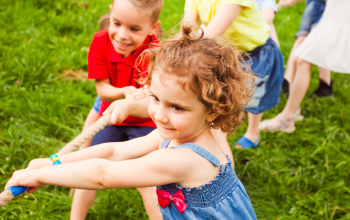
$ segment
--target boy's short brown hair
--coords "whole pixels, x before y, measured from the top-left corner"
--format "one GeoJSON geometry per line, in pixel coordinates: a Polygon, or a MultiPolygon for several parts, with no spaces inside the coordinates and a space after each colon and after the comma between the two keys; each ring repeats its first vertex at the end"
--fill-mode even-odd
{"type": "MultiPolygon", "coordinates": [[[[145,13],[151,16],[151,20],[152,24],[159,20],[160,13],[164,3],[164,0],[128,0],[143,13],[145,13]]],[[[113,2],[117,1],[118,0],[113,0],[113,2]]]]}

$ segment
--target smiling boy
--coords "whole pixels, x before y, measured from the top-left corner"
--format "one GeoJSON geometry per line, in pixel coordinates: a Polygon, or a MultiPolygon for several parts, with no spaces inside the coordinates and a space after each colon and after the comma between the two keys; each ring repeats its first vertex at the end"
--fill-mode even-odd
{"type": "MultiPolygon", "coordinates": [[[[100,116],[104,112],[113,101],[123,99],[140,87],[136,80],[144,70],[140,67],[136,68],[136,58],[152,43],[160,43],[155,35],[157,28],[160,24],[159,17],[164,1],[162,0],[114,0],[110,7],[110,24],[108,29],[96,33],[93,38],[90,47],[88,57],[88,78],[96,80],[96,88],[98,95],[102,100],[99,112],[100,116]]],[[[102,143],[126,141],[149,134],[156,126],[151,118],[143,118],[128,116],[125,120],[112,126],[108,126],[96,134],[91,142],[91,146],[97,145],[102,143]]],[[[71,219],[78,220],[85,219],[88,212],[94,201],[96,194],[96,190],[87,190],[77,189],[75,192],[71,212],[71,219]]],[[[150,219],[162,219],[157,203],[155,187],[147,188],[138,189],[142,196],[145,207],[150,219]]]]}

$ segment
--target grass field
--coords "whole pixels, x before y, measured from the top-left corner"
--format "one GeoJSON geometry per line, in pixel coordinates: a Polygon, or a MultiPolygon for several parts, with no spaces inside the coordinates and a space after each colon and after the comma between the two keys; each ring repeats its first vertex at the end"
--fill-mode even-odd
{"type": "MultiPolygon", "coordinates": [[[[98,30],[98,18],[107,11],[111,0],[88,0],[89,9],[85,9],[81,1],[67,0],[54,1],[36,0],[0,0],[0,186],[2,190],[14,170],[25,168],[30,160],[39,157],[47,157],[80,133],[84,120],[92,105],[96,94],[94,83],[89,81],[70,80],[62,74],[66,70],[87,70],[87,52],[93,33],[98,30]]],[[[350,76],[334,73],[333,77],[335,91],[333,97],[320,99],[305,99],[302,105],[302,112],[306,119],[302,122],[297,123],[297,129],[293,134],[271,133],[262,133],[262,142],[257,150],[234,150],[237,174],[244,184],[251,199],[258,219],[350,219],[350,140],[349,97],[350,76]]],[[[69,189],[51,186],[47,186],[37,193],[14,199],[9,205],[0,208],[0,219],[68,219],[72,197],[68,197],[69,189]]],[[[96,201],[89,213],[88,219],[147,219],[140,196],[135,189],[126,190],[107,190],[99,192],[96,201]]],[[[278,12],[275,23],[285,61],[293,44],[305,3],[301,2],[289,9],[284,9],[278,12]]],[[[167,0],[161,16],[163,30],[169,30],[179,22],[182,16],[184,0],[167,0]]],[[[265,114],[263,118],[269,118],[277,114],[287,101],[283,96],[279,106],[265,114]]],[[[237,133],[228,139],[232,145],[245,131],[247,124],[243,124],[237,133]]],[[[310,92],[318,85],[317,68],[313,67],[310,92]]]]}

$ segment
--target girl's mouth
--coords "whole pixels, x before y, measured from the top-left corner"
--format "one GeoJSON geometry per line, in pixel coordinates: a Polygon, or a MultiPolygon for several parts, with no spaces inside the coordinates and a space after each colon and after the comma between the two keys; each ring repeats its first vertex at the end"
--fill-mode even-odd
{"type": "Polygon", "coordinates": [[[166,130],[176,130],[173,128],[167,128],[163,126],[159,125],[161,127],[166,130]]]}

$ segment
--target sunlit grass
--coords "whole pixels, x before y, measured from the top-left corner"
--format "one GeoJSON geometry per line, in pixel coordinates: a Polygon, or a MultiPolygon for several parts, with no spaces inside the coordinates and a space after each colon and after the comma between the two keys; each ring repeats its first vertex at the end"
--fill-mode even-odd
{"type": "MultiPolygon", "coordinates": [[[[94,32],[98,30],[98,18],[107,11],[111,0],[89,1],[87,10],[80,1],[2,0],[0,6],[0,93],[0,184],[3,188],[13,171],[26,167],[29,161],[34,158],[48,156],[79,134],[86,116],[92,106],[96,94],[94,83],[87,81],[77,81],[64,79],[62,72],[67,69],[87,71],[87,51],[94,32]]],[[[348,94],[350,82],[350,76],[333,73],[335,93],[331,98],[304,100],[302,110],[306,120],[297,124],[297,130],[292,134],[270,133],[262,133],[262,140],[259,149],[234,151],[237,174],[244,184],[255,208],[258,219],[350,219],[350,180],[349,176],[350,164],[349,110],[348,105],[350,98],[348,94]]],[[[72,197],[68,197],[69,189],[60,187],[48,186],[34,194],[14,199],[10,204],[0,209],[0,219],[68,219],[72,197]]],[[[147,219],[140,196],[136,190],[108,190],[99,192],[95,203],[89,213],[88,219],[147,219]]],[[[275,24],[280,39],[282,54],[287,58],[294,41],[294,35],[297,31],[304,4],[300,3],[292,8],[279,11],[276,17],[275,24]]],[[[168,30],[179,23],[183,13],[184,0],[166,1],[161,17],[163,30],[168,30]]],[[[282,97],[280,105],[264,114],[264,118],[273,117],[282,109],[286,99],[282,97]]],[[[229,138],[231,145],[243,134],[246,128],[244,123],[237,133],[229,138]]],[[[318,80],[317,69],[313,68],[310,92],[317,86],[318,80]]]]}

